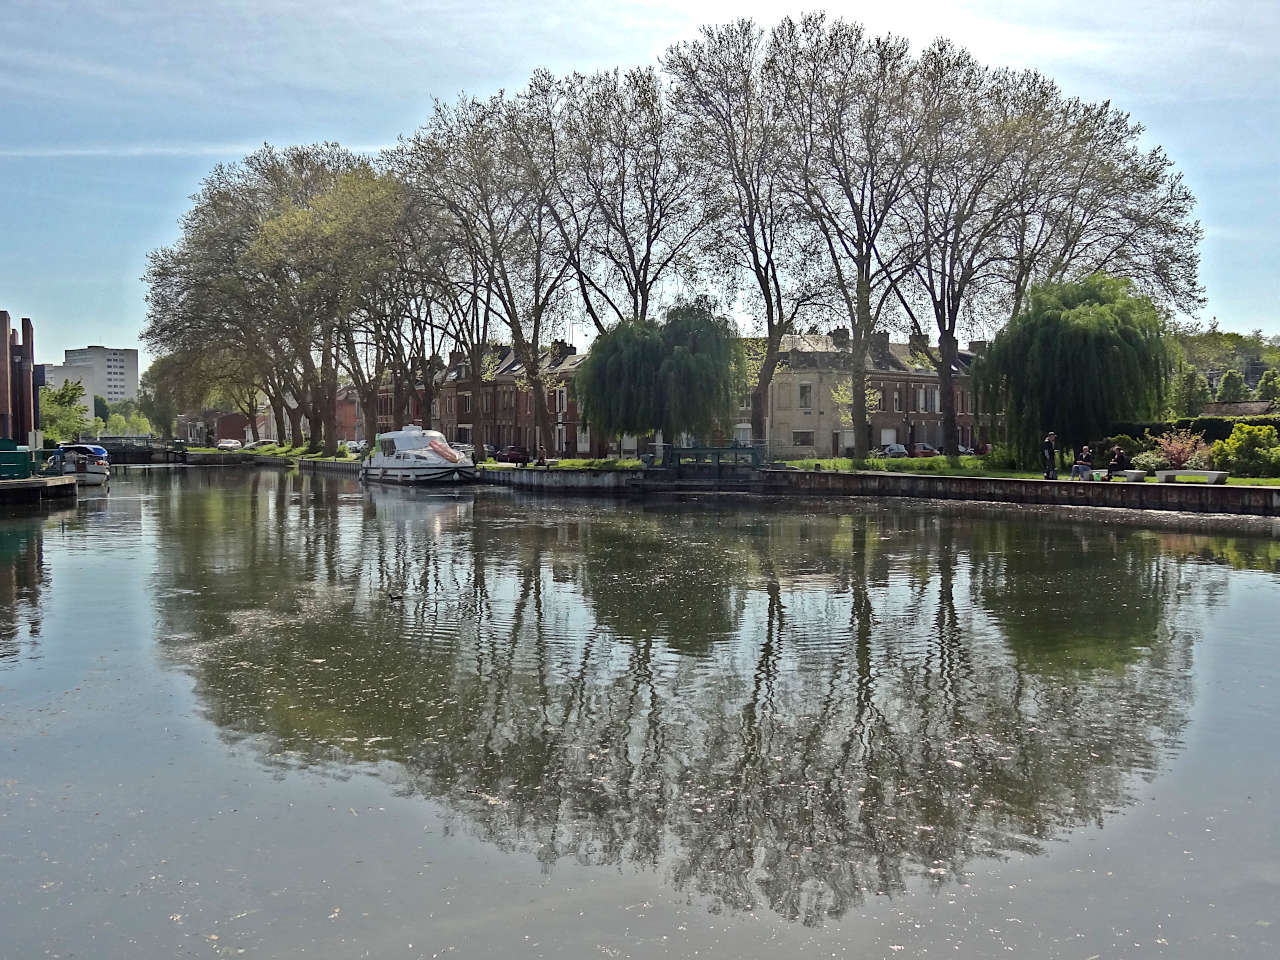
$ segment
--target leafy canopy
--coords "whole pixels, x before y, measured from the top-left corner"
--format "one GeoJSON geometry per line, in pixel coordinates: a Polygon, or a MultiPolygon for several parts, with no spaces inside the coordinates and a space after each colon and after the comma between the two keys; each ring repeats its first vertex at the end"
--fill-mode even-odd
{"type": "Polygon", "coordinates": [[[1248,392],[1241,372],[1232,368],[1224,374],[1220,382],[1215,399],[1218,403],[1239,402],[1248,400],[1248,392]]]}
{"type": "Polygon", "coordinates": [[[84,398],[86,389],[80,381],[68,380],[59,388],[40,387],[40,427],[48,439],[59,441],[76,440],[89,424],[84,398]]]}
{"type": "Polygon", "coordinates": [[[661,429],[667,438],[683,433],[703,434],[731,411],[736,366],[734,332],[728,320],[717,316],[710,298],[700,297],[671,307],[661,323],[640,319],[625,321],[597,337],[575,380],[580,409],[589,426],[607,435],[628,434],[642,435],[661,429]]]}
{"type": "Polygon", "coordinates": [[[1056,430],[1060,444],[1073,447],[1106,434],[1112,422],[1149,419],[1163,411],[1170,361],[1162,314],[1147,297],[1134,295],[1129,279],[1094,275],[1078,282],[1042,285],[1029,290],[1027,305],[994,340],[987,355],[975,363],[975,374],[989,409],[1004,413],[1007,439],[1021,463],[1035,463],[1041,439],[1048,430],[1056,430]]]}

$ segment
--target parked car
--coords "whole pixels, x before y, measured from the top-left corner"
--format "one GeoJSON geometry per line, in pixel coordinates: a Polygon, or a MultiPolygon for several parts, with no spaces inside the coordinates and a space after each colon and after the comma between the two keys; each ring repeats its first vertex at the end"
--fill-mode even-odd
{"type": "Polygon", "coordinates": [[[924,442],[917,442],[912,445],[912,450],[911,455],[915,457],[928,457],[939,456],[940,452],[936,448],[929,444],[924,442]]]}
{"type": "Polygon", "coordinates": [[[974,455],[974,448],[961,444],[957,447],[959,455],[974,455]]]}
{"type": "Polygon", "coordinates": [[[367,447],[365,441],[361,440],[354,440],[347,442],[346,447],[349,453],[353,455],[363,454],[367,447]]]}
{"type": "Polygon", "coordinates": [[[272,441],[259,439],[261,440],[251,441],[243,446],[243,450],[253,450],[272,445],[272,441]]]}
{"type": "Polygon", "coordinates": [[[897,443],[890,443],[883,446],[880,451],[881,456],[888,458],[904,458],[910,456],[910,454],[904,445],[897,443]]]}
{"type": "Polygon", "coordinates": [[[220,439],[216,445],[216,449],[226,451],[233,451],[242,449],[242,445],[239,440],[231,439],[220,439]]]}
{"type": "Polygon", "coordinates": [[[528,449],[522,446],[508,445],[500,449],[497,453],[495,459],[499,462],[527,464],[531,458],[528,449]]]}
{"type": "Polygon", "coordinates": [[[492,459],[496,456],[497,450],[495,446],[487,443],[483,445],[485,459],[492,459]]]}

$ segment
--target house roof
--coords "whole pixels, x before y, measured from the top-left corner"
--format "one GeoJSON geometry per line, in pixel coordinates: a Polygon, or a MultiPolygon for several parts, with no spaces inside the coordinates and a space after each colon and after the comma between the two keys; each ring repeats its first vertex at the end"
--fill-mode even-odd
{"type": "Polygon", "coordinates": [[[1270,412],[1274,401],[1264,400],[1255,400],[1253,401],[1225,402],[1212,402],[1205,405],[1202,414],[1208,416],[1256,416],[1270,412]]]}
{"type": "MultiPolygon", "coordinates": [[[[867,351],[866,365],[868,372],[933,374],[935,370],[931,361],[917,352],[911,344],[887,342],[887,335],[881,335],[881,339],[872,343],[867,351]]],[[[846,353],[837,346],[834,338],[828,335],[801,334],[783,336],[780,343],[780,351],[785,354],[816,355],[830,355],[834,358],[846,353]]],[[[956,372],[963,374],[968,372],[973,356],[971,352],[960,350],[957,357],[956,372]]]]}

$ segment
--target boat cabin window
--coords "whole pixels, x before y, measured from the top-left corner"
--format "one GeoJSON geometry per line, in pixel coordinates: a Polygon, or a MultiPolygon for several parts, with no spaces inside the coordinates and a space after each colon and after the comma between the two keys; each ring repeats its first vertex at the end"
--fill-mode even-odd
{"type": "Polygon", "coordinates": [[[380,449],[383,455],[389,456],[393,456],[396,451],[395,439],[385,438],[379,441],[380,449]]]}

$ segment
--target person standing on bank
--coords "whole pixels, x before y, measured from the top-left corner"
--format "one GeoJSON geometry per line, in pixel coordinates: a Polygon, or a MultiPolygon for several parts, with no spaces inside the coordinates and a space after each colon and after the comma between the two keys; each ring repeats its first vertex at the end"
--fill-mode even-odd
{"type": "Polygon", "coordinates": [[[1050,431],[1044,439],[1041,452],[1044,469],[1044,480],[1057,480],[1056,465],[1056,432],[1050,431]]]}

